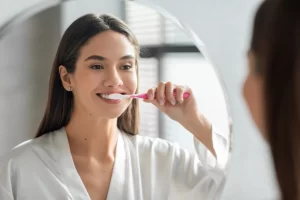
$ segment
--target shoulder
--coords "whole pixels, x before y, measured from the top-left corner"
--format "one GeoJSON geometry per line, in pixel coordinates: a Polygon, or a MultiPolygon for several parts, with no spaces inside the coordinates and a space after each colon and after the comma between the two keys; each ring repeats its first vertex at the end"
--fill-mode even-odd
{"type": "Polygon", "coordinates": [[[25,155],[26,155],[31,152],[32,147],[34,139],[30,139],[30,140],[25,141],[21,143],[16,146],[11,150],[7,153],[3,155],[0,159],[0,169],[3,166],[8,164],[12,162],[13,161],[19,160],[21,158],[25,155]]]}
{"type": "Polygon", "coordinates": [[[26,165],[26,163],[30,163],[34,158],[39,156],[37,152],[40,152],[49,148],[51,144],[50,143],[51,137],[52,137],[50,133],[48,133],[38,138],[31,139],[23,142],[14,147],[14,148],[7,153],[0,157],[0,173],[4,170],[9,168],[13,169],[17,166],[26,165]]]}
{"type": "Polygon", "coordinates": [[[32,151],[32,147],[33,139],[32,139],[21,143],[13,148],[12,150],[5,154],[0,157],[0,185],[5,188],[6,191],[11,192],[11,184],[12,180],[11,179],[13,175],[14,174],[18,173],[19,169],[23,168],[22,167],[22,163],[28,163],[32,162],[27,158],[33,157],[28,155],[30,155],[32,151]]]}

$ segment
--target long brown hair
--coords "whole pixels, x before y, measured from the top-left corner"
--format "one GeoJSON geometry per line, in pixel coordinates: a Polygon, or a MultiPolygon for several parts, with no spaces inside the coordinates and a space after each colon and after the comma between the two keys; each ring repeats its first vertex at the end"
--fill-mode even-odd
{"type": "Polygon", "coordinates": [[[264,81],[266,123],[267,136],[271,147],[277,178],[281,191],[282,199],[287,200],[300,200],[300,0],[265,0],[259,8],[256,14],[251,45],[251,50],[254,54],[256,58],[256,70],[257,74],[262,76],[264,81]]]}
{"type": "MultiPolygon", "coordinates": [[[[81,49],[92,37],[104,31],[111,30],[125,35],[134,46],[136,50],[136,72],[138,77],[138,60],[140,49],[137,39],[124,22],[110,15],[103,15],[97,16],[93,14],[87,14],[74,21],[66,30],[60,42],[54,61],[50,78],[48,100],[46,109],[44,115],[37,132],[36,137],[40,136],[58,129],[68,124],[73,107],[73,93],[65,90],[62,84],[59,73],[59,66],[61,65],[65,66],[68,73],[72,73],[76,70],[75,66],[81,49]]],[[[138,102],[134,99],[125,111],[117,120],[117,125],[120,130],[130,134],[138,134],[138,102]]]]}

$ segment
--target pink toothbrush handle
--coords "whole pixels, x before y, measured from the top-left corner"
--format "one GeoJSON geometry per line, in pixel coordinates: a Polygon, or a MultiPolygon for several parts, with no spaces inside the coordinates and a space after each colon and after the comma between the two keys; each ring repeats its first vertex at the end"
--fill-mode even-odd
{"type": "Polygon", "coordinates": [[[147,99],[148,97],[147,93],[142,93],[144,94],[140,94],[132,95],[133,98],[138,98],[147,99]]]}
{"type": "MultiPolygon", "coordinates": [[[[134,98],[137,98],[148,99],[148,97],[147,93],[145,93],[141,94],[133,95],[134,98]]],[[[190,96],[190,93],[186,92],[183,94],[183,98],[186,99],[190,96]]],[[[174,97],[176,97],[176,92],[173,92],[174,97]]]]}

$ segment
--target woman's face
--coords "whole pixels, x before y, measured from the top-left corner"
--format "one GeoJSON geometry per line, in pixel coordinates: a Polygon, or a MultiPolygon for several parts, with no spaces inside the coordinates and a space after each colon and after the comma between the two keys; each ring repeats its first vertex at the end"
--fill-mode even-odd
{"type": "Polygon", "coordinates": [[[109,119],[113,119],[119,117],[124,112],[131,102],[131,99],[117,100],[108,100],[101,97],[101,94],[119,93],[126,94],[132,94],[136,92],[137,87],[136,56],[135,48],[124,35],[110,30],[108,30],[97,35],[90,39],[86,45],[81,48],[79,57],[76,63],[76,68],[74,74],[68,74],[69,79],[69,83],[73,90],[75,106],[75,111],[86,112],[97,117],[109,119]]]}
{"type": "Polygon", "coordinates": [[[251,53],[251,50],[248,54],[248,73],[244,83],[243,92],[244,98],[247,104],[249,110],[251,114],[253,120],[265,139],[267,139],[266,135],[265,126],[265,118],[264,105],[263,81],[261,75],[256,72],[255,69],[255,59],[256,59],[252,51],[251,53]]]}

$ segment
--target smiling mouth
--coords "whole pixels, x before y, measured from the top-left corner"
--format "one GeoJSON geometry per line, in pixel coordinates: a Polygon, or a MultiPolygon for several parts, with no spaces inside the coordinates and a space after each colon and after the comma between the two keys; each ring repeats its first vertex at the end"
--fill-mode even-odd
{"type": "MultiPolygon", "coordinates": [[[[109,100],[111,99],[107,98],[109,94],[99,93],[96,94],[96,95],[101,98],[104,99],[109,100]]],[[[126,93],[120,93],[118,94],[126,95],[126,93]]]]}

